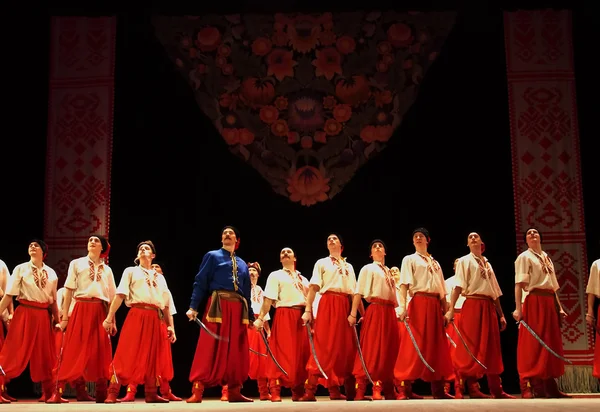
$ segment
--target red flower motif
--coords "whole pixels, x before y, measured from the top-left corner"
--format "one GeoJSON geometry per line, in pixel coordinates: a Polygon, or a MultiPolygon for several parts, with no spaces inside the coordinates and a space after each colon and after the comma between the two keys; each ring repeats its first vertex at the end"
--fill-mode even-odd
{"type": "Polygon", "coordinates": [[[316,51],[316,59],[312,63],[316,68],[315,76],[323,76],[329,80],[331,80],[336,73],[342,75],[341,61],[341,57],[339,53],[335,48],[330,47],[319,50],[316,51]]]}
{"type": "Polygon", "coordinates": [[[352,112],[351,106],[346,104],[339,104],[334,107],[333,111],[333,115],[335,119],[339,122],[345,122],[349,120],[351,118],[352,112]]]}
{"type": "Polygon", "coordinates": [[[250,77],[243,81],[240,87],[240,98],[245,104],[254,109],[256,109],[270,103],[274,98],[275,92],[273,84],[268,81],[263,81],[254,77],[250,77]]]}
{"type": "Polygon", "coordinates": [[[271,124],[277,120],[279,116],[279,112],[276,107],[269,105],[265,106],[263,106],[260,110],[259,116],[261,120],[262,121],[267,124],[271,124]]]}
{"type": "Polygon", "coordinates": [[[224,128],[221,134],[228,145],[232,146],[235,145],[239,143],[239,130],[234,128],[224,128]]]}
{"type": "Polygon", "coordinates": [[[247,145],[251,144],[254,140],[255,136],[252,132],[245,128],[241,128],[243,129],[239,129],[239,141],[241,145],[247,145]]]}
{"type": "Polygon", "coordinates": [[[356,46],[355,40],[352,37],[348,36],[341,36],[336,42],[336,46],[338,51],[343,54],[346,55],[351,53],[355,50],[356,46]]]}
{"type": "Polygon", "coordinates": [[[414,39],[411,28],[403,23],[395,23],[388,28],[387,35],[388,39],[391,44],[395,47],[400,48],[404,48],[409,46],[413,43],[414,39]]]}
{"type": "Polygon", "coordinates": [[[267,75],[274,75],[281,82],[286,76],[294,78],[294,72],[293,67],[297,65],[297,62],[293,60],[293,56],[292,52],[287,50],[281,49],[275,49],[268,55],[267,60],[268,70],[267,75]]]}
{"type": "Polygon", "coordinates": [[[325,122],[324,129],[326,134],[332,136],[338,135],[341,131],[342,130],[342,126],[339,122],[334,119],[329,119],[325,122]]]}
{"type": "Polygon", "coordinates": [[[365,102],[369,99],[371,94],[368,81],[363,75],[352,76],[352,79],[342,79],[337,82],[336,87],[336,96],[343,102],[349,104],[355,107],[365,102]]]}
{"type": "Polygon", "coordinates": [[[287,33],[289,37],[289,41],[293,49],[301,53],[307,53],[314,49],[319,42],[319,38],[321,31],[321,27],[318,21],[314,17],[307,15],[300,15],[288,23],[287,33]]]}
{"type": "Polygon", "coordinates": [[[315,205],[318,202],[322,202],[328,199],[327,194],[331,188],[328,184],[330,178],[325,178],[317,168],[310,166],[305,166],[298,169],[288,180],[288,187],[287,189],[290,194],[290,200],[300,203],[305,206],[315,205]]]}
{"type": "Polygon", "coordinates": [[[277,109],[279,110],[283,110],[287,109],[288,105],[288,100],[286,97],[282,96],[278,96],[275,100],[274,104],[277,109]]]}
{"type": "Polygon", "coordinates": [[[264,56],[268,54],[271,50],[272,48],[272,43],[268,38],[262,37],[258,37],[260,38],[255,39],[252,44],[252,51],[255,55],[260,56],[264,56]]]}
{"type": "Polygon", "coordinates": [[[337,102],[334,96],[327,96],[323,98],[323,107],[327,109],[331,109],[335,106],[337,102]]]}
{"type": "Polygon", "coordinates": [[[284,137],[288,136],[289,129],[286,121],[282,119],[277,119],[271,126],[271,132],[275,135],[280,137],[284,137]]]}
{"type": "Polygon", "coordinates": [[[204,52],[208,52],[216,50],[219,46],[221,42],[221,34],[217,28],[209,26],[202,29],[198,32],[197,37],[195,43],[198,48],[199,49],[204,52]]]}

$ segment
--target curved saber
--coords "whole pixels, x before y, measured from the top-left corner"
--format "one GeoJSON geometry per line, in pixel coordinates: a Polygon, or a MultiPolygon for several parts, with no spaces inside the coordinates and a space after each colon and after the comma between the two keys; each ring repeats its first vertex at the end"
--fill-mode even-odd
{"type": "MultiPolygon", "coordinates": [[[[112,371],[114,379],[114,383],[118,384],[120,383],[118,378],[116,372],[114,365],[114,361],[112,362],[111,363],[112,371]]],[[[111,336],[110,333],[107,333],[108,338],[111,345],[112,346],[111,336]]],[[[61,345],[61,347],[61,359],[62,357],[62,351],[63,349],[61,345]]],[[[58,374],[57,376],[57,389],[58,387],[58,374]]],[[[64,338],[64,331],[63,333],[63,340],[64,338]]]]}
{"type": "Polygon", "coordinates": [[[476,358],[469,348],[461,333],[455,323],[452,320],[452,325],[462,343],[470,357],[483,368],[487,371],[487,367],[480,361],[476,358]]]}
{"type": "Polygon", "coordinates": [[[205,332],[215,339],[225,341],[223,342],[228,342],[229,340],[228,338],[220,336],[213,332],[209,330],[206,326],[201,320],[196,317],[194,320],[205,332]]]}
{"type": "MultiPolygon", "coordinates": [[[[61,365],[62,364],[64,343],[65,330],[61,331],[61,345],[57,361],[57,368],[56,377],[55,390],[58,394],[59,380],[58,378],[61,365]]],[[[4,371],[1,372],[4,374],[4,371]]]]}
{"type": "Polygon", "coordinates": [[[368,380],[371,384],[375,385],[367,369],[362,352],[358,335],[356,328],[356,325],[354,325],[353,329],[356,343],[357,347],[357,351],[362,365],[363,370],[368,380]]]}
{"type": "Polygon", "coordinates": [[[455,349],[457,345],[456,344],[449,334],[447,333],[446,332],[446,336],[450,343],[455,349]]]}
{"type": "Polygon", "coordinates": [[[289,376],[288,374],[282,367],[278,362],[274,356],[268,343],[266,335],[264,332],[264,328],[260,333],[267,350],[268,353],[275,364],[277,366],[279,370],[287,376],[289,376]]]}
{"type": "Polygon", "coordinates": [[[313,336],[311,330],[310,324],[306,322],[306,326],[310,344],[312,354],[316,364],[324,379],[328,379],[328,377],[322,368],[318,359],[315,348],[313,340],[313,336]]]}
{"type": "Polygon", "coordinates": [[[559,359],[560,359],[567,363],[572,364],[572,361],[569,360],[562,356],[557,353],[546,344],[533,330],[524,320],[520,321],[516,323],[519,324],[523,325],[536,340],[547,350],[553,355],[559,359]]]}
{"type": "Polygon", "coordinates": [[[268,355],[259,352],[251,348],[249,348],[249,350],[250,352],[260,356],[266,357],[268,355]]]}
{"type": "Polygon", "coordinates": [[[406,318],[405,318],[403,322],[409,334],[410,338],[417,353],[419,357],[425,366],[433,373],[435,373],[435,371],[427,362],[424,358],[418,346],[411,329],[406,318]]]}

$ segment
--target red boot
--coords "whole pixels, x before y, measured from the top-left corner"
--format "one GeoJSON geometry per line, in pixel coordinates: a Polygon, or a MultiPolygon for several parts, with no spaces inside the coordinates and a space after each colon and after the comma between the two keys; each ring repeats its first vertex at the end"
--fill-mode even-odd
{"type": "Polygon", "coordinates": [[[124,397],[119,399],[119,402],[134,402],[136,397],[137,387],[139,385],[130,383],[127,387],[126,394],[124,397]]]}
{"type": "Polygon", "coordinates": [[[259,393],[259,400],[263,401],[267,401],[271,400],[271,396],[269,393],[268,381],[267,378],[259,378],[258,377],[257,382],[259,393]]]}
{"type": "Polygon", "coordinates": [[[367,377],[362,377],[364,378],[359,378],[356,380],[356,384],[355,386],[356,390],[356,394],[354,400],[357,401],[372,401],[371,397],[365,395],[367,387],[366,378],[367,377]]]}
{"type": "MultiPolygon", "coordinates": [[[[281,402],[281,395],[280,397],[281,388],[280,383],[278,379],[273,379],[269,381],[269,388],[270,392],[271,402],[281,402]]],[[[299,399],[296,399],[292,398],[293,402],[294,401],[299,399]]]]}
{"type": "Polygon", "coordinates": [[[299,384],[291,388],[292,394],[292,401],[294,402],[298,401],[304,396],[305,392],[304,384],[299,384]]]}
{"type": "Polygon", "coordinates": [[[253,402],[253,400],[242,395],[241,392],[241,385],[238,385],[234,386],[228,386],[228,400],[230,403],[239,402],[253,402]]]}
{"type": "Polygon", "coordinates": [[[472,399],[487,399],[491,398],[491,396],[483,393],[480,389],[480,386],[478,382],[475,378],[467,378],[466,382],[468,390],[469,396],[472,399]]]}
{"type": "Polygon", "coordinates": [[[70,383],[75,390],[76,392],[76,398],[78,402],[87,401],[95,401],[95,399],[88,394],[85,381],[82,377],[70,383]]]}
{"type": "Polygon", "coordinates": [[[304,387],[305,391],[304,395],[297,401],[303,402],[312,401],[312,402],[316,401],[315,395],[317,387],[318,379],[318,375],[310,375],[306,381],[304,387]]]}
{"type": "Polygon", "coordinates": [[[111,404],[117,403],[118,401],[117,399],[121,385],[120,384],[115,382],[111,382],[107,390],[107,395],[105,401],[104,399],[104,403],[111,404]]]}
{"type": "Polygon", "coordinates": [[[463,379],[457,375],[455,379],[454,387],[455,393],[455,399],[464,399],[465,388],[463,379]]]}
{"type": "Polygon", "coordinates": [[[356,381],[355,377],[352,375],[344,379],[344,387],[345,391],[346,401],[354,401],[356,396],[356,381]]]}
{"type": "Polygon", "coordinates": [[[227,385],[223,385],[222,388],[222,392],[220,400],[226,402],[228,401],[228,387],[227,385]]]}
{"type": "Polygon", "coordinates": [[[548,398],[572,398],[572,396],[560,391],[558,387],[557,381],[553,378],[548,378],[543,381],[544,386],[547,399],[548,398]]]}
{"type": "Polygon", "coordinates": [[[346,400],[346,396],[342,394],[341,395],[340,387],[337,385],[333,385],[335,386],[328,387],[328,389],[330,400],[346,400]]]}
{"type": "Polygon", "coordinates": [[[386,381],[382,383],[381,387],[382,387],[385,400],[396,400],[396,395],[394,385],[392,381],[386,381]]]}
{"type": "Polygon", "coordinates": [[[444,381],[440,380],[438,381],[432,381],[431,384],[431,389],[434,399],[454,399],[454,396],[451,395],[444,392],[444,381]]]}
{"type": "Polygon", "coordinates": [[[204,386],[201,382],[197,381],[196,380],[193,384],[192,392],[192,396],[185,401],[188,403],[201,403],[202,401],[204,386]]]}
{"type": "Polygon", "coordinates": [[[530,380],[526,378],[520,378],[520,382],[521,398],[524,399],[533,399],[534,397],[533,391],[532,389],[530,380]]]}
{"type": "Polygon", "coordinates": [[[381,381],[375,381],[373,386],[372,389],[372,399],[375,400],[383,400],[382,391],[381,381]]]}
{"type": "Polygon", "coordinates": [[[3,393],[6,391],[5,386],[5,377],[1,375],[0,376],[0,403],[11,403],[11,401],[3,397],[2,394],[3,393]]]}
{"type": "Polygon", "coordinates": [[[46,400],[46,403],[67,403],[70,402],[66,399],[62,398],[66,384],[66,382],[64,381],[60,381],[56,387],[55,387],[51,396],[51,397],[46,400]]]}
{"type": "Polygon", "coordinates": [[[501,378],[497,375],[487,375],[487,379],[491,394],[494,399],[515,399],[515,397],[508,394],[504,392],[502,386],[501,382],[501,378]]]}
{"type": "MultiPolygon", "coordinates": [[[[101,378],[96,381],[95,392],[95,397],[96,403],[104,403],[108,395],[108,380],[106,379],[101,378]]],[[[119,402],[117,399],[117,403],[119,402]]]]}
{"type": "Polygon", "coordinates": [[[38,401],[39,402],[45,402],[51,397],[53,393],[54,385],[52,380],[45,380],[47,381],[42,381],[41,385],[42,389],[42,394],[38,401]]]}
{"type": "Polygon", "coordinates": [[[145,382],[145,403],[169,403],[168,400],[158,395],[158,384],[161,380],[158,378],[147,378],[145,382]]]}
{"type": "Polygon", "coordinates": [[[182,398],[175,396],[172,392],[169,381],[165,379],[161,379],[160,390],[161,396],[169,401],[182,401],[182,398]]]}

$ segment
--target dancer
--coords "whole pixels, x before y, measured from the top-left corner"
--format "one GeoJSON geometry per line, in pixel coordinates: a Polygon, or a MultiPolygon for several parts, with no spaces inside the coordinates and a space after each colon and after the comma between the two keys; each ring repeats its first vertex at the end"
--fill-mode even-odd
{"type": "Polygon", "coordinates": [[[406,302],[407,292],[412,298],[407,308],[401,308],[399,318],[406,329],[406,336],[414,335],[415,343],[410,339],[401,339],[399,354],[397,358],[394,374],[398,395],[397,399],[409,399],[412,392],[412,382],[418,378],[431,383],[432,396],[437,399],[453,399],[454,397],[444,391],[444,383],[453,373],[450,355],[444,329],[445,323],[444,314],[448,305],[445,297],[447,293],[445,287],[443,273],[438,263],[428,252],[428,246],[431,240],[428,230],[424,228],[419,228],[413,231],[413,242],[416,252],[403,258],[400,276],[401,302],[406,302]],[[418,350],[434,372],[430,370],[419,356],[418,350]]]}
{"type": "Polygon", "coordinates": [[[296,270],[296,257],[294,252],[291,248],[285,247],[280,251],[280,261],[283,268],[273,272],[268,276],[264,294],[264,302],[254,325],[259,330],[263,329],[264,319],[272,304],[276,307],[271,339],[269,344],[275,358],[288,375],[283,373],[272,360],[267,366],[267,373],[270,385],[272,402],[281,402],[280,390],[282,386],[292,388],[292,401],[298,401],[304,394],[304,383],[307,378],[306,364],[310,355],[308,336],[301,317],[306,306],[306,297],[309,285],[307,279],[296,270]]]}
{"type": "Polygon", "coordinates": [[[200,334],[190,373],[190,380],[193,384],[192,396],[187,399],[187,403],[201,403],[204,387],[228,385],[228,402],[252,402],[253,400],[242,395],[240,391],[242,384],[248,377],[249,363],[249,351],[247,329],[255,319],[251,304],[251,284],[247,264],[234,253],[239,246],[240,238],[239,231],[231,226],[226,226],[221,233],[222,248],[208,252],[204,257],[194,281],[190,307],[185,315],[192,321],[196,319],[200,303],[208,299],[202,320],[203,324],[215,335],[225,337],[228,341],[216,339],[203,329],[200,334]]]}
{"type": "MultiPolygon", "coordinates": [[[[552,260],[542,248],[542,234],[535,228],[531,228],[526,231],[524,237],[529,249],[520,254],[515,261],[515,302],[516,308],[512,315],[517,322],[525,321],[528,325],[541,339],[546,344],[559,355],[563,357],[563,347],[560,328],[560,320],[559,316],[566,317],[566,313],[563,309],[557,293],[559,288],[552,260]],[[522,304],[523,292],[528,292],[527,296],[522,304]]],[[[564,362],[546,350],[522,323],[519,327],[519,333],[517,349],[517,368],[519,373],[522,398],[544,397],[555,398],[571,397],[558,390],[556,379],[564,374],[564,362]],[[531,389],[533,385],[535,394],[531,389]]]]}
{"type": "Polygon", "coordinates": [[[108,381],[111,377],[109,372],[112,356],[111,339],[102,326],[103,321],[106,317],[107,309],[115,294],[116,287],[112,270],[105,262],[111,249],[107,239],[100,235],[91,235],[88,240],[87,246],[88,254],[70,262],[66,281],[61,313],[60,327],[64,332],[62,355],[55,369],[55,376],[59,383],[51,386],[52,396],[47,399],[46,403],[63,403],[68,401],[62,398],[67,380],[71,382],[83,377],[86,382],[92,381],[96,383],[96,403],[103,403],[106,398],[108,381]],[[70,315],[70,308],[74,298],[75,304],[70,315]]]}
{"type": "Polygon", "coordinates": [[[121,385],[144,382],[145,403],[166,403],[169,401],[157,394],[157,385],[160,381],[164,360],[163,351],[165,337],[162,332],[162,314],[167,324],[167,339],[173,344],[176,338],[168,305],[170,294],[164,278],[152,269],[152,262],[156,255],[156,249],[152,241],[146,240],[138,244],[137,249],[136,265],[125,269],[103,325],[106,332],[112,335],[116,334],[115,313],[125,300],[130,309],[124,322],[112,364],[112,369],[115,375],[109,386],[105,403],[116,403],[121,385]]]}
{"type": "MultiPolygon", "coordinates": [[[[0,352],[0,394],[6,393],[5,383],[21,374],[29,364],[30,375],[33,382],[41,382],[45,392],[48,396],[52,386],[52,371],[55,361],[54,339],[52,333],[52,324],[59,322],[59,313],[56,301],[56,295],[58,278],[54,270],[43,262],[47,254],[48,248],[45,242],[39,239],[33,239],[28,246],[29,262],[23,263],[15,267],[7,285],[6,292],[0,302],[0,313],[4,312],[10,305],[14,296],[19,301],[8,334],[0,352]],[[55,322],[51,323],[49,310],[55,322]]],[[[11,401],[0,395],[0,403],[11,403],[11,401]]]]}
{"type": "Polygon", "coordinates": [[[369,302],[361,328],[360,343],[364,360],[358,353],[354,363],[353,374],[356,380],[356,391],[355,400],[371,400],[365,395],[367,384],[367,372],[375,382],[382,382],[385,398],[395,400],[396,396],[394,388],[394,363],[389,361],[398,357],[399,339],[395,309],[398,305],[393,275],[385,264],[386,246],[382,240],[376,239],[371,242],[370,253],[373,262],[363,267],[359,274],[352,305],[351,313],[348,317],[348,322],[353,328],[356,324],[358,308],[363,298],[369,302]]]}
{"type": "Polygon", "coordinates": [[[456,285],[452,291],[450,307],[445,316],[448,322],[452,322],[454,318],[454,307],[461,294],[466,298],[462,308],[460,325],[454,325],[459,329],[457,346],[453,358],[458,380],[465,381],[468,388],[470,398],[490,398],[482,393],[477,380],[486,375],[492,397],[503,399],[514,399],[514,397],[505,393],[502,388],[500,375],[504,370],[502,358],[500,339],[500,332],[506,328],[506,322],[499,299],[502,294],[492,267],[487,258],[482,255],[482,241],[480,235],[474,231],[468,234],[467,244],[471,253],[460,258],[456,266],[456,285]],[[475,359],[482,363],[487,369],[482,366],[475,359]],[[469,346],[467,351],[465,344],[469,346]]]}

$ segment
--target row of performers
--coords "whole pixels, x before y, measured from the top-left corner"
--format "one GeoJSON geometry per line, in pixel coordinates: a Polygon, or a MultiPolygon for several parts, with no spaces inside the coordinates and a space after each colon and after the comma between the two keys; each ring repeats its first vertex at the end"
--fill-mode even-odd
{"type": "MultiPolygon", "coordinates": [[[[415,229],[412,236],[415,253],[404,258],[397,277],[385,264],[386,246],[382,240],[371,241],[370,251],[373,262],[363,267],[356,278],[352,265],[342,256],[343,244],[340,236],[333,234],[326,239],[329,255],[316,262],[310,282],[296,270],[296,258],[292,249],[284,248],[280,254],[282,269],[268,275],[264,292],[255,284],[261,269],[257,263],[248,264],[251,283],[251,306],[247,307],[234,291],[244,286],[243,279],[232,275],[244,262],[233,254],[239,241],[239,231],[228,226],[222,233],[223,249],[207,253],[196,278],[190,307],[186,314],[192,320],[197,320],[197,306],[209,295],[208,304],[203,317],[203,326],[190,376],[194,392],[187,402],[201,402],[205,387],[225,385],[222,400],[251,401],[239,394],[240,385],[249,377],[257,380],[261,400],[281,401],[281,386],[291,388],[293,401],[314,401],[318,384],[328,388],[331,399],[368,400],[367,384],[373,382],[373,397],[400,400],[421,398],[411,390],[416,379],[430,382],[433,397],[440,399],[462,398],[467,394],[472,398],[514,398],[503,391],[500,376],[503,371],[499,334],[508,325],[499,301],[502,294],[490,262],[482,255],[484,246],[479,233],[469,233],[467,244],[471,252],[455,262],[455,275],[446,282],[439,264],[428,252],[429,232],[424,228],[415,229]],[[491,395],[482,394],[477,380],[486,375],[491,395]],[[272,306],[276,308],[273,324],[269,329],[267,316],[272,306]],[[319,296],[318,317],[315,310],[315,298],[319,296]],[[361,322],[360,339],[356,331],[357,321],[361,322]],[[454,382],[454,397],[450,392],[450,382],[454,382]],[[365,311],[362,299],[369,303],[365,311]]],[[[566,315],[556,293],[559,287],[551,258],[542,249],[541,234],[533,227],[523,235],[529,248],[515,260],[516,307],[512,315],[519,324],[517,360],[522,398],[569,396],[558,390],[557,380],[565,371],[559,317],[566,315]]],[[[594,299],[600,296],[599,261],[594,262],[587,291],[589,298],[587,323],[594,324],[594,299]]],[[[593,375],[600,378],[600,350],[597,344],[593,375]]]]}
{"type": "MultiPolygon", "coordinates": [[[[191,369],[192,395],[187,402],[201,402],[205,387],[224,385],[224,398],[232,402],[252,401],[239,392],[246,378],[258,379],[261,400],[280,401],[281,386],[291,387],[293,401],[314,401],[317,384],[328,387],[331,399],[365,400],[367,381],[374,382],[373,396],[389,399],[409,399],[418,397],[410,387],[415,378],[430,381],[435,398],[451,398],[448,382],[455,379],[455,396],[461,398],[467,389],[471,397],[484,397],[476,383],[485,373],[493,398],[508,398],[501,385],[502,364],[498,332],[507,326],[498,301],[501,293],[489,262],[482,255],[482,240],[476,232],[469,235],[468,245],[472,252],[457,261],[454,290],[448,305],[445,281],[439,265],[427,251],[430,235],[424,227],[414,231],[412,240],[417,253],[405,257],[397,280],[385,265],[385,244],[377,239],[370,246],[373,263],[361,269],[357,282],[352,265],[342,257],[343,243],[337,234],[327,237],[329,256],[316,262],[310,283],[296,271],[294,251],[285,247],[280,254],[282,269],[269,275],[264,293],[256,283],[261,268],[257,263],[248,265],[234,253],[240,241],[239,232],[231,226],[221,232],[222,248],[206,254],[195,279],[190,307],[186,315],[203,326],[191,369]],[[277,309],[272,331],[268,327],[268,312],[272,305],[277,309]],[[205,298],[208,302],[201,322],[196,309],[205,298]],[[465,298],[459,323],[456,308],[462,294],[465,298]],[[312,314],[316,296],[320,296],[318,319],[312,314]],[[362,319],[360,340],[355,327],[359,314],[362,319]],[[362,303],[363,297],[369,304],[365,312],[362,303]],[[345,398],[339,387],[345,386],[345,398]]],[[[0,305],[0,313],[9,310],[9,332],[0,354],[2,402],[11,402],[4,385],[30,365],[32,380],[42,383],[42,399],[49,403],[65,402],[62,396],[67,381],[77,389],[77,400],[91,400],[82,382],[96,381],[96,402],[115,403],[121,386],[129,387],[124,400],[133,400],[137,384],[144,384],[146,402],[181,400],[173,395],[168,384],[174,375],[169,345],[176,340],[173,324],[174,307],[166,282],[152,263],[157,251],[150,240],[138,244],[136,266],[126,269],[117,289],[111,268],[103,262],[111,246],[102,236],[92,235],[88,242],[88,255],[70,262],[61,312],[56,301],[56,273],[43,262],[48,246],[39,239],[29,245],[30,262],[17,266],[10,277],[0,305]],[[124,300],[130,308],[113,359],[109,335],[117,333],[113,316],[124,300]],[[51,337],[49,309],[56,322],[60,343],[51,337]],[[20,300],[13,317],[12,298],[20,300]]],[[[522,397],[562,397],[555,380],[564,370],[556,304],[558,286],[551,260],[541,248],[541,236],[535,228],[526,232],[527,250],[516,259],[516,309],[512,316],[520,322],[518,360],[522,397]],[[536,359],[529,353],[541,353],[536,359]]],[[[594,323],[593,298],[600,295],[597,260],[590,275],[588,322],[594,323]]],[[[594,374],[599,376],[597,353],[594,374]]]]}

